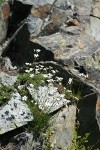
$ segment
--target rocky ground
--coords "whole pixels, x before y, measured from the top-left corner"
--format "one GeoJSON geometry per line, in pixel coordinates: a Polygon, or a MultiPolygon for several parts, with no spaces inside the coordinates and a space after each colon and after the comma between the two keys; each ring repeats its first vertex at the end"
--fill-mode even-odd
{"type": "Polygon", "coordinates": [[[6,150],[33,150],[31,149],[40,150],[56,150],[60,149],[64,150],[91,149],[95,150],[100,149],[100,0],[90,0],[86,1],[76,0],[37,0],[8,0],[4,1],[0,1],[0,92],[0,141],[1,149],[6,150]],[[45,125],[49,123],[48,128],[44,131],[37,132],[35,127],[45,122],[43,126],[39,126],[42,130],[45,125]],[[89,132],[88,142],[84,143],[83,137],[89,132]],[[34,131],[26,131],[30,126],[34,131]],[[77,133],[74,132],[77,127],[77,133]],[[77,139],[79,134],[81,138],[77,139]],[[46,121],[47,117],[51,117],[46,121]],[[83,141],[80,145],[79,141],[83,141]],[[76,139],[75,138],[76,133],[77,134],[76,139]],[[74,141],[76,141],[76,146],[74,141]]]}

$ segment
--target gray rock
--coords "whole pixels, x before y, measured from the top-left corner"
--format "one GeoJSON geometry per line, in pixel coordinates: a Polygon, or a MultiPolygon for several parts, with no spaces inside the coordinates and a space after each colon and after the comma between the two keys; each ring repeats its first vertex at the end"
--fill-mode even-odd
{"type": "Polygon", "coordinates": [[[60,27],[61,31],[63,31],[65,33],[75,35],[79,35],[81,30],[78,26],[71,26],[67,27],[65,24],[60,27]]]}
{"type": "Polygon", "coordinates": [[[9,103],[4,104],[0,109],[0,134],[3,134],[7,132],[15,129],[22,126],[27,124],[29,122],[33,120],[33,117],[26,103],[22,101],[21,96],[20,97],[19,93],[14,93],[12,97],[8,102],[9,103]]]}
{"type": "Polygon", "coordinates": [[[14,85],[15,81],[16,83],[17,77],[19,75],[10,75],[6,73],[2,72],[0,72],[0,83],[1,83],[6,86],[10,86],[14,85]]]}
{"type": "Polygon", "coordinates": [[[74,10],[72,9],[74,9],[74,6],[71,1],[66,0],[60,1],[62,0],[57,0],[54,5],[55,6],[58,8],[65,10],[70,9],[74,10]]]}
{"type": "Polygon", "coordinates": [[[28,29],[31,35],[32,37],[33,35],[33,37],[38,35],[40,32],[42,27],[43,21],[39,18],[35,17],[31,15],[27,18],[28,29]]]}
{"type": "Polygon", "coordinates": [[[61,150],[66,150],[66,149],[70,150],[70,147],[72,143],[74,129],[75,127],[76,111],[76,106],[72,105],[73,106],[66,107],[64,108],[53,116],[51,120],[51,124],[50,128],[49,128],[47,133],[46,136],[48,139],[45,144],[44,149],[48,148],[47,147],[46,145],[48,144],[47,141],[48,141],[52,149],[56,150],[63,149],[61,150]]]}
{"type": "Polygon", "coordinates": [[[39,108],[43,110],[43,111],[47,113],[51,113],[57,110],[62,107],[67,105],[70,101],[64,98],[64,94],[59,94],[59,93],[56,87],[54,87],[52,83],[47,86],[40,86],[38,89],[38,90],[34,88],[28,87],[28,89],[30,93],[35,101],[35,103],[39,105],[39,108]]]}
{"type": "Polygon", "coordinates": [[[40,6],[41,5],[51,4],[51,6],[54,2],[54,0],[48,0],[50,1],[46,0],[16,0],[22,2],[23,4],[32,5],[36,7],[40,6]]]}

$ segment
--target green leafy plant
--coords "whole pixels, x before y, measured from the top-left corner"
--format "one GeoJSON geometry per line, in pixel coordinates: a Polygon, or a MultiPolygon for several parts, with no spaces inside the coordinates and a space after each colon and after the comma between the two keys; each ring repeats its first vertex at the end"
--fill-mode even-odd
{"type": "Polygon", "coordinates": [[[0,0],[0,4],[1,4],[6,0],[0,0]]]}
{"type": "Polygon", "coordinates": [[[82,87],[81,83],[79,84],[77,89],[73,88],[73,79],[71,78],[69,78],[68,85],[67,83],[66,87],[64,91],[65,95],[65,98],[73,101],[77,101],[82,98],[82,87]]]}
{"type": "Polygon", "coordinates": [[[18,78],[17,83],[16,81],[17,86],[20,85],[24,85],[25,84],[30,85],[28,84],[33,84],[35,88],[37,88],[41,85],[47,84],[46,83],[46,79],[48,79],[42,76],[44,75],[40,74],[33,75],[35,76],[32,78],[29,76],[32,74],[28,73],[23,73],[19,75],[18,78]]]}
{"type": "Polygon", "coordinates": [[[75,130],[74,133],[74,137],[72,142],[72,146],[71,146],[70,150],[92,150],[92,147],[91,146],[87,146],[88,142],[88,140],[90,133],[86,133],[84,136],[84,137],[78,135],[77,130],[75,130]]]}
{"type": "Polygon", "coordinates": [[[32,132],[38,133],[42,131],[43,132],[45,132],[49,125],[49,123],[50,115],[45,113],[41,110],[39,109],[38,105],[37,105],[33,103],[29,100],[26,102],[32,113],[34,118],[34,120],[28,124],[27,130],[30,131],[34,131],[32,132]]]}

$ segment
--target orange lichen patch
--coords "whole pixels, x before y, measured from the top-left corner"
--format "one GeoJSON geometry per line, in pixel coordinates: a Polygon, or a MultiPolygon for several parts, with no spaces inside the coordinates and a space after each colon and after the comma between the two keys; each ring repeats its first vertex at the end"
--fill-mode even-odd
{"type": "Polygon", "coordinates": [[[37,8],[32,8],[31,10],[31,14],[34,16],[38,17],[42,19],[44,19],[50,14],[51,6],[52,5],[46,4],[48,5],[44,5],[37,8]]]}
{"type": "Polygon", "coordinates": [[[76,19],[70,19],[70,20],[66,22],[68,26],[69,25],[72,26],[70,25],[77,26],[80,28],[81,26],[78,20],[76,19]]]}
{"type": "Polygon", "coordinates": [[[7,26],[8,23],[8,21],[10,14],[10,7],[8,3],[4,4],[3,3],[2,8],[3,18],[7,26]]]}

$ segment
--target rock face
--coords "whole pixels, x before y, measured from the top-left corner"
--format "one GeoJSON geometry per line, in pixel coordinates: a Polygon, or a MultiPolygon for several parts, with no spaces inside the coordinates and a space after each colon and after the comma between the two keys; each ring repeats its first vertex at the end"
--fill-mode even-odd
{"type": "Polygon", "coordinates": [[[25,103],[25,102],[22,101],[21,97],[18,93],[14,93],[10,101],[6,104],[0,108],[0,115],[1,113],[0,120],[0,134],[3,134],[9,131],[13,130],[26,124],[28,124],[26,123],[33,120],[33,119],[32,115],[29,109],[25,103]]]}
{"type": "MultiPolygon", "coordinates": [[[[60,149],[67,150],[65,149],[70,149],[71,142],[73,138],[73,132],[75,120],[76,118],[75,119],[76,110],[76,106],[71,106],[67,107],[63,108],[63,109],[53,116],[51,123],[52,124],[49,130],[51,131],[48,131],[47,138],[50,138],[51,147],[56,150],[60,149]]],[[[43,148],[46,149],[46,148],[47,147],[43,148]]]]}
{"type": "MultiPolygon", "coordinates": [[[[3,52],[2,48],[0,48],[2,56],[8,56],[11,60],[14,65],[21,66],[26,62],[33,63],[33,62],[37,63],[40,61],[54,61],[60,65],[69,72],[75,76],[76,76],[79,81],[83,83],[86,94],[82,100],[77,103],[78,110],[76,116],[76,106],[72,105],[68,108],[69,107],[62,108],[62,111],[58,110],[66,103],[65,99],[60,97],[60,95],[55,87],[47,88],[49,87],[41,87],[37,90],[33,88],[27,88],[34,99],[35,98],[39,104],[40,108],[45,99],[51,100],[53,99],[60,100],[59,105],[54,105],[50,101],[50,104],[47,100],[48,108],[48,112],[52,113],[56,112],[52,121],[53,125],[51,126],[50,130],[53,134],[50,134],[50,141],[55,150],[62,149],[64,150],[70,146],[72,139],[73,130],[75,122],[75,119],[77,119],[80,125],[79,132],[82,135],[88,132],[92,133],[91,134],[90,139],[90,143],[95,144],[100,138],[100,107],[99,103],[100,87],[100,0],[62,0],[15,0],[9,1],[11,9],[10,16],[9,15],[9,7],[7,4],[4,6],[0,6],[0,32],[0,42],[2,42],[6,36],[7,30],[7,24],[8,26],[8,32],[7,36],[10,43],[5,47],[3,52]],[[40,51],[38,59],[35,59],[34,52],[39,49],[40,51]],[[9,17],[9,23],[7,23],[8,17],[9,17]],[[49,108],[53,105],[51,111],[49,108]],[[53,95],[55,91],[55,99],[53,95]],[[41,93],[44,93],[42,98],[41,93]]],[[[21,123],[18,125],[15,121],[13,115],[13,122],[11,122],[10,126],[5,126],[5,132],[3,127],[0,133],[3,133],[15,129],[11,126],[15,125],[19,127],[25,124],[33,119],[32,117],[27,119],[22,123],[23,116],[20,113],[21,117],[21,123]]],[[[1,73],[0,78],[1,76],[3,84],[11,85],[17,80],[13,78],[9,75],[4,75],[1,73]],[[6,81],[8,79],[12,82],[6,81]]],[[[24,110],[23,102],[21,100],[20,95],[18,99],[18,104],[21,103],[24,110]]],[[[35,141],[35,146],[31,148],[37,149],[39,142],[35,141]]],[[[8,104],[12,101],[11,106],[9,105],[10,109],[13,104],[15,99],[11,99],[8,104]]],[[[28,141],[25,141],[26,145],[19,148],[20,149],[25,149],[28,141]]],[[[19,117],[15,115],[16,119],[20,122],[19,117]]],[[[45,149],[47,145],[44,142],[43,148],[45,149]]],[[[4,105],[1,109],[8,109],[4,105]]],[[[29,137],[29,136],[25,134],[24,138],[29,137]]],[[[29,139],[31,143],[35,140],[29,139]]],[[[44,104],[42,109],[45,110],[45,106],[44,104]]],[[[12,120],[12,111],[10,117],[12,120]]],[[[74,85],[76,89],[78,85],[74,85]]],[[[27,118],[27,113],[25,113],[25,114],[27,118]]],[[[100,144],[97,145],[100,147],[100,144]]],[[[7,111],[7,115],[9,114],[7,111]]],[[[5,115],[6,121],[7,119],[5,115]]],[[[0,111],[4,112],[3,110],[0,111]]],[[[8,67],[9,70],[9,64],[8,67]]]]}
{"type": "Polygon", "coordinates": [[[48,113],[52,113],[56,111],[60,108],[67,105],[68,101],[69,102],[71,101],[64,99],[64,94],[59,94],[58,90],[57,88],[52,85],[54,84],[50,84],[50,85],[42,87],[38,87],[40,88],[37,90],[33,88],[28,88],[28,89],[30,93],[36,101],[36,102],[39,106],[40,109],[44,110],[44,112],[48,113]]]}

